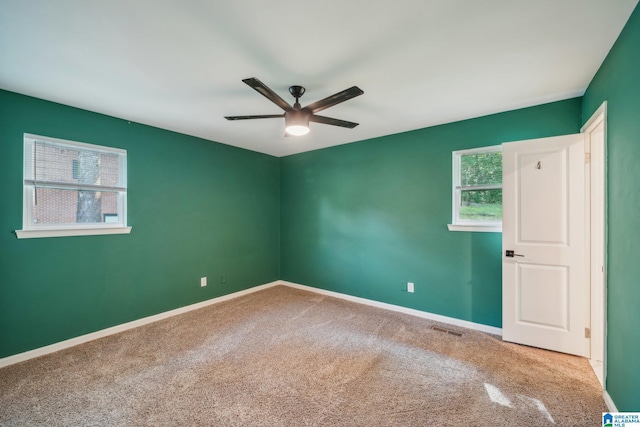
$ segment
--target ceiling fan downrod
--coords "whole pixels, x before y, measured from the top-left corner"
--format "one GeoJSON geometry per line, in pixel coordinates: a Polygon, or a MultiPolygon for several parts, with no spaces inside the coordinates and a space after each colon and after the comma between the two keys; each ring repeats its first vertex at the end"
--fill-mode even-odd
{"type": "Polygon", "coordinates": [[[305,88],[301,86],[297,85],[296,85],[289,87],[289,91],[291,95],[295,98],[295,102],[293,107],[297,110],[298,110],[302,107],[301,106],[299,102],[299,98],[305,93],[305,88]]]}

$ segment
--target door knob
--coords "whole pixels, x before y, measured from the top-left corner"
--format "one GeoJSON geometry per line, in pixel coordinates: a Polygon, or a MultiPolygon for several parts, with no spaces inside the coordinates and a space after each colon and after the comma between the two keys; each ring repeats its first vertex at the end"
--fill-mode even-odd
{"type": "Polygon", "coordinates": [[[506,257],[524,257],[524,255],[514,253],[516,252],[512,250],[506,250],[505,253],[506,257]]]}

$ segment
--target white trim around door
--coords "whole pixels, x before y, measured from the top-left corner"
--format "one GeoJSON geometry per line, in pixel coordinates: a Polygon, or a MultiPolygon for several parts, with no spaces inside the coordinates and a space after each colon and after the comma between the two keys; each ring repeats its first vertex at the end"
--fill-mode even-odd
{"type": "Polygon", "coordinates": [[[585,207],[589,215],[589,229],[584,232],[590,236],[589,272],[591,292],[590,314],[591,320],[591,353],[590,362],[602,386],[606,390],[606,276],[606,152],[607,118],[607,102],[605,101],[582,127],[581,132],[585,134],[585,144],[589,159],[587,171],[587,185],[589,197],[589,204],[585,207]]]}

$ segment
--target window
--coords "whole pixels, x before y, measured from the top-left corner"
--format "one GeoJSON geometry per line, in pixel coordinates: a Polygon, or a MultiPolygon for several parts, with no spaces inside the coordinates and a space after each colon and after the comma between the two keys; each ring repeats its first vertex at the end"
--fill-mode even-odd
{"type": "Polygon", "coordinates": [[[453,195],[452,223],[448,226],[450,231],[502,231],[502,159],[501,146],[492,146],[476,149],[457,151],[453,152],[453,195]]]}
{"type": "Polygon", "coordinates": [[[24,186],[23,229],[16,231],[18,238],[49,237],[101,234],[128,234],[132,228],[126,226],[126,198],[127,194],[126,173],[126,150],[24,134],[24,186]]]}

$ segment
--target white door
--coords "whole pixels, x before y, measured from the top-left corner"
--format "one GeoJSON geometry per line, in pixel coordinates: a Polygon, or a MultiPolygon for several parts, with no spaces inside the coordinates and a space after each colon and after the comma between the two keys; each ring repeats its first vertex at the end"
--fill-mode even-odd
{"type": "Polygon", "coordinates": [[[503,340],[588,357],[590,344],[586,330],[589,326],[589,283],[586,271],[588,252],[586,248],[588,241],[585,237],[585,156],[584,135],[578,134],[503,144],[503,340]]]}

